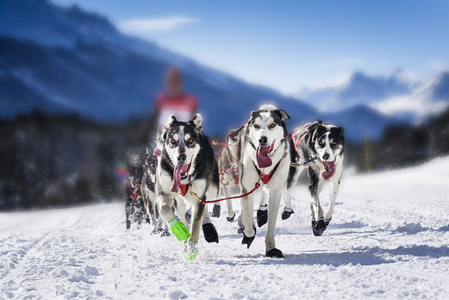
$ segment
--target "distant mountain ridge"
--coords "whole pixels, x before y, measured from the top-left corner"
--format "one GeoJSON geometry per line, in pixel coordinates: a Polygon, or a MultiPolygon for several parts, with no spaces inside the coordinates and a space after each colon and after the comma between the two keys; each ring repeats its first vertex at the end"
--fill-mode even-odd
{"type": "Polygon", "coordinates": [[[442,72],[427,80],[416,82],[407,79],[400,70],[388,77],[376,76],[371,76],[359,71],[353,73],[347,81],[337,86],[326,86],[314,89],[303,89],[301,93],[298,93],[297,98],[313,106],[323,113],[334,112],[339,112],[353,107],[359,105],[367,105],[377,110],[382,113],[402,120],[406,122],[419,123],[428,118],[442,112],[445,108],[449,106],[449,72],[442,72]]]}
{"type": "MultiPolygon", "coordinates": [[[[369,90],[370,100],[365,103],[375,102],[387,95],[397,95],[411,88],[396,78],[382,79],[381,83],[361,73],[354,74],[350,85],[339,91],[339,96],[347,102],[340,104],[343,108],[320,111],[315,107],[327,107],[329,101],[316,95],[316,103],[309,97],[302,100],[283,95],[273,89],[248,83],[229,74],[204,66],[193,60],[160,47],[155,43],[124,35],[105,17],[95,13],[86,12],[78,7],[63,8],[45,0],[0,0],[0,117],[12,117],[38,109],[48,113],[65,113],[76,112],[93,119],[108,122],[120,122],[133,118],[143,119],[148,116],[153,105],[155,97],[163,87],[163,78],[168,67],[175,66],[181,69],[187,92],[195,94],[200,100],[200,112],[204,114],[206,133],[213,136],[224,136],[230,128],[237,128],[247,121],[250,111],[258,108],[260,104],[270,102],[287,111],[293,120],[288,121],[289,130],[306,122],[321,119],[325,122],[334,122],[345,127],[349,139],[360,141],[366,133],[369,138],[379,138],[385,126],[402,122],[404,118],[383,114],[360,103],[358,99],[364,94],[364,90],[369,90]],[[366,121],[375,119],[375,124],[366,121]]],[[[444,83],[437,93],[445,95],[444,83]]],[[[326,93],[336,92],[330,89],[326,93]]]]}

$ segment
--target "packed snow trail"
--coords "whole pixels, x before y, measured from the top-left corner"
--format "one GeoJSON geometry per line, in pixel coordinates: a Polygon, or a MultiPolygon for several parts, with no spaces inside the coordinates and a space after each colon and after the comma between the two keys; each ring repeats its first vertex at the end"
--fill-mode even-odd
{"type": "MultiPolygon", "coordinates": [[[[258,230],[256,239],[249,250],[241,244],[242,235],[237,234],[237,224],[225,221],[225,204],[220,219],[212,218],[220,236],[219,244],[208,244],[200,235],[199,258],[194,261],[187,261],[182,242],[178,242],[174,236],[162,237],[150,234],[150,226],[145,223],[140,231],[133,222],[130,230],[125,229],[124,203],[101,204],[74,208],[32,212],[0,213],[0,299],[16,298],[20,299],[84,298],[143,299],[149,298],[190,299],[341,299],[371,298],[394,299],[417,299],[422,298],[447,299],[449,290],[449,157],[434,160],[422,166],[370,175],[352,175],[346,170],[332,221],[322,237],[314,237],[311,230],[309,202],[306,185],[297,185],[293,195],[299,200],[292,202],[295,213],[287,220],[278,219],[276,246],[285,253],[285,259],[269,259],[264,256],[264,239],[266,225],[258,230]]],[[[320,197],[327,203],[328,191],[325,187],[320,197]]]]}

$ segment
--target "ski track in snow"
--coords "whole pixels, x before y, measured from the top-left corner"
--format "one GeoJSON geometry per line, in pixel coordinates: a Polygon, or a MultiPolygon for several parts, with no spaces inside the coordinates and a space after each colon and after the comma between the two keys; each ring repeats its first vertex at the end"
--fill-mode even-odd
{"type": "MultiPolygon", "coordinates": [[[[266,225],[258,229],[257,237],[249,250],[241,244],[241,235],[237,234],[237,222],[230,223],[225,220],[226,205],[222,205],[222,216],[218,219],[212,218],[220,236],[220,243],[209,244],[200,236],[199,257],[196,261],[187,261],[183,244],[172,237],[162,237],[150,234],[151,226],[145,223],[139,231],[134,223],[129,231],[125,229],[124,203],[99,204],[75,208],[28,212],[0,213],[0,299],[16,298],[21,299],[85,298],[124,299],[166,298],[171,299],[305,299],[317,298],[336,299],[371,298],[394,299],[447,299],[449,291],[449,156],[417,167],[369,175],[344,175],[333,219],[322,237],[313,236],[310,226],[310,209],[306,186],[301,184],[295,188],[294,214],[287,220],[278,219],[276,244],[284,253],[286,259],[269,259],[264,256],[266,225]]],[[[327,206],[328,188],[321,193],[323,201],[327,206]]],[[[238,209],[236,200],[233,205],[238,209]]]]}

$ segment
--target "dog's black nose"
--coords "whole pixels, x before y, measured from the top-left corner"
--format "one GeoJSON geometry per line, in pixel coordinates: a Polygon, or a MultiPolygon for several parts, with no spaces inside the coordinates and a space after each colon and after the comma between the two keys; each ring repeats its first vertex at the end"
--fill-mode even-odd
{"type": "Polygon", "coordinates": [[[263,136],[259,139],[259,142],[260,146],[266,146],[268,141],[267,137],[263,136]]]}
{"type": "Polygon", "coordinates": [[[323,159],[327,161],[329,159],[330,155],[327,153],[326,152],[323,156],[323,159]]]}
{"type": "Polygon", "coordinates": [[[184,154],[180,154],[178,157],[178,163],[182,163],[181,164],[185,163],[186,159],[186,155],[184,154]]]}

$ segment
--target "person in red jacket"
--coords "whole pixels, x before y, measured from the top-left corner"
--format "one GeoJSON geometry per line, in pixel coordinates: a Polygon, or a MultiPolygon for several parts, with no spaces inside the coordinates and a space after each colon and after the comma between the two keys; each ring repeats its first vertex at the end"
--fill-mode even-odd
{"type": "Polygon", "coordinates": [[[143,135],[143,139],[147,142],[154,139],[158,128],[165,125],[170,115],[175,115],[178,121],[190,121],[195,113],[197,112],[198,105],[198,101],[196,97],[190,94],[184,93],[183,88],[182,76],[179,70],[175,68],[170,68],[167,73],[165,83],[165,91],[157,96],[153,112],[144,129],[143,135]]]}

